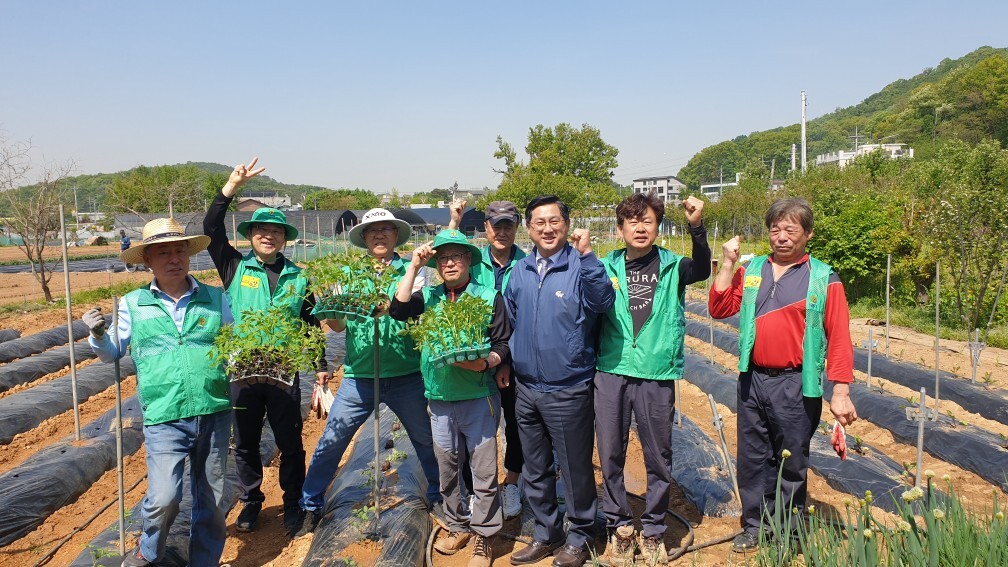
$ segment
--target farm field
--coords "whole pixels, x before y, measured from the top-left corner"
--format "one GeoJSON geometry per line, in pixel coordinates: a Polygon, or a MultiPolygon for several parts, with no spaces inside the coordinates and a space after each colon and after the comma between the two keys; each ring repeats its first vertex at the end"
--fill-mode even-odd
{"type": "MultiPolygon", "coordinates": [[[[116,520],[115,506],[111,506],[84,528],[82,522],[116,499],[116,470],[105,472],[77,500],[56,510],[31,532],[0,548],[0,565],[33,565],[62,538],[71,536],[47,565],[70,565],[89,545],[92,540],[116,520]]],[[[252,533],[237,533],[233,527],[237,507],[229,516],[229,538],[222,561],[233,566],[300,564],[309,553],[313,535],[289,542],[283,533],[276,463],[266,468],[264,487],[267,497],[259,529],[252,533]]],[[[73,411],[64,411],[42,421],[39,425],[15,436],[11,442],[0,446],[0,475],[32,461],[40,452],[73,434],[73,411]]],[[[947,474],[963,502],[982,511],[990,505],[992,493],[1004,496],[1002,489],[973,472],[925,453],[924,466],[940,477],[947,474]]],[[[681,383],[682,415],[696,423],[709,438],[717,439],[705,391],[689,381],[691,365],[709,357],[712,350],[706,340],[687,336],[687,344],[696,354],[687,365],[687,379],[681,383]]],[[[673,488],[672,509],[694,524],[694,544],[732,535],[737,528],[737,517],[703,517],[678,487],[673,488]]],[[[916,462],[916,449],[867,419],[860,420],[847,432],[902,465],[916,462]]],[[[894,358],[932,368],[934,363],[933,338],[902,328],[893,328],[890,347],[894,358]]],[[[0,316],[0,328],[16,328],[24,336],[65,324],[65,310],[48,309],[29,312],[13,312],[0,316]]],[[[860,497],[829,486],[831,478],[810,470],[810,502],[828,516],[839,518],[844,514],[845,500],[860,497]]],[[[672,565],[743,565],[748,558],[731,553],[725,542],[686,555],[672,565]]],[[[997,389],[1008,385],[1008,351],[987,348],[981,358],[981,374],[989,373],[986,387],[997,389]]],[[[969,411],[945,399],[940,410],[955,419],[1008,439],[1008,425],[969,411]]],[[[127,510],[143,497],[145,465],[142,448],[125,458],[125,487],[137,486],[126,495],[127,510]]],[[[942,369],[963,376],[969,376],[969,353],[964,344],[943,340],[942,369]]],[[[639,443],[632,435],[626,471],[626,486],[631,493],[644,494],[645,478],[639,443]]],[[[114,395],[111,386],[81,403],[81,424],[87,423],[114,407],[114,395]]],[[[0,393],[0,401],[66,376],[69,369],[59,370],[0,393]]],[[[110,274],[73,274],[72,286],[77,290],[106,285],[110,274]]],[[[381,546],[358,543],[345,551],[363,566],[378,555],[381,546]]],[[[305,421],[304,436],[308,459],[325,423],[311,416],[305,421]]],[[[718,403],[718,411],[724,419],[727,442],[733,452],[735,445],[735,416],[728,406],[718,403]]],[[[671,549],[688,543],[684,527],[671,519],[665,542],[671,549]]],[[[496,540],[497,562],[505,563],[509,554],[523,546],[503,537],[496,540]]],[[[467,550],[449,558],[434,554],[434,566],[464,565],[468,558],[467,550]]],[[[916,392],[899,384],[885,384],[884,393],[897,398],[912,398],[916,392]]],[[[858,344],[868,336],[864,319],[851,322],[852,339],[858,344]]],[[[713,361],[732,369],[736,357],[715,347],[713,361]]],[[[118,281],[146,281],[147,274],[111,274],[118,281]]],[[[135,393],[135,377],[122,381],[124,399],[135,393]]],[[[522,530],[518,520],[505,522],[505,532],[517,534],[522,530]]],[[[101,364],[92,359],[78,363],[81,370],[101,364]]],[[[361,431],[367,441],[371,437],[370,423],[361,431]]],[[[89,306],[74,306],[75,319],[89,306]]],[[[110,299],[99,302],[108,313],[112,307],[110,299]]],[[[832,422],[828,407],[824,404],[823,419],[832,422]]],[[[910,475],[900,481],[908,488],[913,483],[910,475]]],[[[881,339],[881,331],[875,326],[874,338],[881,339]]],[[[864,373],[857,372],[857,380],[864,382],[864,373]]],[[[718,329],[731,329],[728,325],[717,323],[718,329]]],[[[602,482],[596,467],[596,480],[602,482]]],[[[213,282],[213,276],[201,278],[213,282]]]]}

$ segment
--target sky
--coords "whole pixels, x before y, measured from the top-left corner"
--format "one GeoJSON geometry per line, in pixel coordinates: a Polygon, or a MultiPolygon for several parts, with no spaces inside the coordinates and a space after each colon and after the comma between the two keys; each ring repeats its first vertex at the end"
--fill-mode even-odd
{"type": "Polygon", "coordinates": [[[637,177],[675,174],[699,150],[735,136],[800,122],[800,90],[807,91],[809,119],[857,103],[897,78],[908,78],[946,58],[957,58],[981,46],[1008,47],[1008,2],[716,2],[556,1],[198,2],[30,1],[0,0],[0,135],[10,141],[31,141],[40,162],[74,162],[78,173],[114,172],[136,166],[204,161],[235,165],[258,155],[267,175],[284,182],[408,193],[446,187],[497,187],[503,162],[493,157],[499,135],[522,153],[531,126],[591,123],[619,153],[614,179],[625,185],[637,177]]]}

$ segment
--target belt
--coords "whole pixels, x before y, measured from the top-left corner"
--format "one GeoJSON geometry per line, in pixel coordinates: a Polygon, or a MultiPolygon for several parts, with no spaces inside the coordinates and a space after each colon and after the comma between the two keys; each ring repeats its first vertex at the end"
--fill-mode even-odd
{"type": "Polygon", "coordinates": [[[777,377],[782,375],[802,372],[802,364],[795,367],[779,368],[769,368],[756,365],[752,365],[750,369],[770,377],[777,377]]]}

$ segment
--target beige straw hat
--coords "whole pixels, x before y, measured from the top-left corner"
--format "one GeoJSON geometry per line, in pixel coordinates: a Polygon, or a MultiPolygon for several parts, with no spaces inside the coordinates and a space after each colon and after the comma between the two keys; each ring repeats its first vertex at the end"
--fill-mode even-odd
{"type": "Polygon", "coordinates": [[[162,218],[150,221],[144,225],[142,232],[142,241],[121,252],[120,257],[125,263],[134,264],[143,263],[142,253],[146,246],[153,244],[168,242],[184,241],[188,242],[190,257],[206,249],[210,242],[210,237],[205,235],[186,236],[184,226],[173,218],[162,218]]]}

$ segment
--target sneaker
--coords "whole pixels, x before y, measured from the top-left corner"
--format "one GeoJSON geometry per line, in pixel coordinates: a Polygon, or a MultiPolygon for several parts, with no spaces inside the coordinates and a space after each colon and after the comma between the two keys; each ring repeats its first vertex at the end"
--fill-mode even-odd
{"type": "Polygon", "coordinates": [[[465,547],[471,538],[470,532],[451,532],[446,536],[441,538],[436,541],[433,547],[442,554],[447,555],[453,555],[461,549],[465,547]]]}
{"type": "Polygon", "coordinates": [[[262,507],[262,502],[246,502],[242,510],[239,514],[235,523],[236,529],[240,532],[249,532],[253,531],[262,507]]]}
{"type": "Polygon", "coordinates": [[[609,558],[610,564],[615,566],[634,565],[634,554],[636,546],[634,537],[635,531],[632,525],[624,525],[618,527],[611,532],[609,543],[609,558]]]}
{"type": "Polygon", "coordinates": [[[472,555],[467,567],[490,567],[492,562],[492,542],[491,538],[475,534],[474,541],[472,555]]]}
{"type": "Polygon", "coordinates": [[[738,553],[748,553],[756,550],[758,546],[758,540],[756,535],[748,531],[744,531],[744,532],[735,537],[732,542],[732,551],[738,553]]]}
{"type": "Polygon", "coordinates": [[[502,500],[503,516],[505,520],[520,516],[522,510],[520,489],[517,484],[503,484],[502,493],[502,500]]]}
{"type": "Polygon", "coordinates": [[[304,521],[305,512],[297,505],[289,507],[285,506],[283,524],[286,531],[289,536],[292,536],[297,533],[300,529],[304,521]]]}
{"type": "Polygon", "coordinates": [[[123,558],[122,567],[145,567],[151,564],[142,554],[138,546],[123,558]]]}
{"type": "Polygon", "coordinates": [[[301,537],[314,532],[321,518],[321,513],[310,510],[304,511],[304,515],[300,528],[295,532],[294,537],[301,537]]]}
{"type": "Polygon", "coordinates": [[[641,555],[645,563],[649,567],[653,567],[667,564],[669,559],[667,554],[667,550],[661,537],[642,536],[640,543],[641,555]]]}

